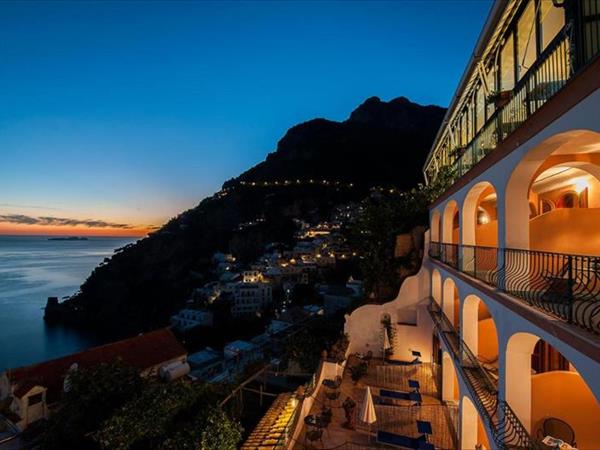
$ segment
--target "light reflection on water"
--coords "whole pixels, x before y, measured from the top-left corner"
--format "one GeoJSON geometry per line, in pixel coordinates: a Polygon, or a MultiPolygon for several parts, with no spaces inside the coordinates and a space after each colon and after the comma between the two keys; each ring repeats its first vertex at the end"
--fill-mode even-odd
{"type": "Polygon", "coordinates": [[[0,236],[0,372],[5,368],[29,364],[65,355],[99,343],[94,337],[84,333],[60,327],[46,327],[43,321],[43,310],[48,296],[64,297],[74,293],[97,265],[106,257],[111,256],[114,250],[135,240],[128,238],[90,238],[85,241],[50,241],[45,237],[0,236]]]}

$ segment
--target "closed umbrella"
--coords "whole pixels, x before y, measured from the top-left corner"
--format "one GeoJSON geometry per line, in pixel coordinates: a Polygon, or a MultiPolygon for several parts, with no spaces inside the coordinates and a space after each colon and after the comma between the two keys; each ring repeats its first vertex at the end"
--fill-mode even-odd
{"type": "Polygon", "coordinates": [[[384,335],[383,346],[384,350],[387,350],[391,348],[391,344],[389,338],[387,329],[384,329],[384,335]]]}
{"type": "Polygon", "coordinates": [[[359,417],[361,421],[369,425],[369,440],[371,435],[371,426],[377,419],[370,388],[371,387],[367,386],[361,407],[359,417]]]}

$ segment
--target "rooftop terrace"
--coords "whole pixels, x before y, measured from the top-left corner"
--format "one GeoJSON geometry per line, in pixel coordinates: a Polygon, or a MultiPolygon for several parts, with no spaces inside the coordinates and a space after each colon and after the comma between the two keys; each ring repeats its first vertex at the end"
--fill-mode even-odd
{"type": "Polygon", "coordinates": [[[350,368],[362,363],[359,357],[353,355],[349,357],[338,389],[322,384],[315,389],[315,401],[307,415],[308,419],[298,418],[303,420],[302,429],[292,447],[297,450],[308,448],[336,449],[383,448],[393,448],[378,441],[378,434],[382,438],[388,433],[403,437],[404,442],[411,442],[418,446],[424,435],[417,428],[417,421],[430,422],[432,433],[427,440],[437,449],[456,449],[456,436],[455,431],[457,412],[456,406],[443,404],[440,400],[437,380],[438,368],[430,364],[404,365],[391,365],[379,359],[372,359],[369,364],[367,374],[356,383],[352,380],[350,368]],[[361,421],[359,416],[367,385],[371,391],[377,419],[370,427],[361,421]],[[307,425],[311,418],[319,416],[330,407],[332,413],[330,423],[324,427],[321,438],[313,439],[320,434],[318,426],[307,425]],[[343,403],[348,397],[356,402],[353,416],[355,425],[353,430],[347,427],[343,403]],[[409,380],[418,382],[420,396],[416,396],[413,387],[409,386],[409,380]],[[400,393],[400,398],[394,398],[394,393],[400,393]],[[337,396],[338,391],[340,396],[335,400],[330,399],[337,396]],[[420,397],[421,402],[414,401],[420,397]]]}

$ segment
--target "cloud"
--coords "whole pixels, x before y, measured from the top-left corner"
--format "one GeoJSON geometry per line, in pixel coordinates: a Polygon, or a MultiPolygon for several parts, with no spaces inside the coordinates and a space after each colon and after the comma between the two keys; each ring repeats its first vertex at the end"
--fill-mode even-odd
{"type": "Polygon", "coordinates": [[[0,222],[30,225],[55,226],[83,226],[91,228],[106,228],[129,229],[135,228],[129,224],[109,222],[101,220],[87,219],[79,219],[65,218],[46,216],[35,217],[21,214],[7,214],[3,215],[0,215],[0,222]]]}

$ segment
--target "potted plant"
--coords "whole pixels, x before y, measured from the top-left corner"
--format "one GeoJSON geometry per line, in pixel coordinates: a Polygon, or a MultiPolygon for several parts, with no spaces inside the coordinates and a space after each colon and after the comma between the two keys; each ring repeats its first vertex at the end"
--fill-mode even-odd
{"type": "Polygon", "coordinates": [[[354,412],[356,408],[356,402],[352,398],[348,397],[344,400],[342,405],[345,414],[346,422],[342,425],[346,428],[350,429],[354,429],[354,412]]]}
{"type": "Polygon", "coordinates": [[[493,91],[488,95],[486,100],[488,104],[494,104],[496,108],[500,108],[506,104],[510,100],[511,96],[511,91],[493,91]]]}
{"type": "Polygon", "coordinates": [[[351,373],[351,377],[355,385],[356,384],[357,384],[359,380],[367,374],[367,370],[368,366],[366,362],[362,362],[350,368],[351,373]]]}

